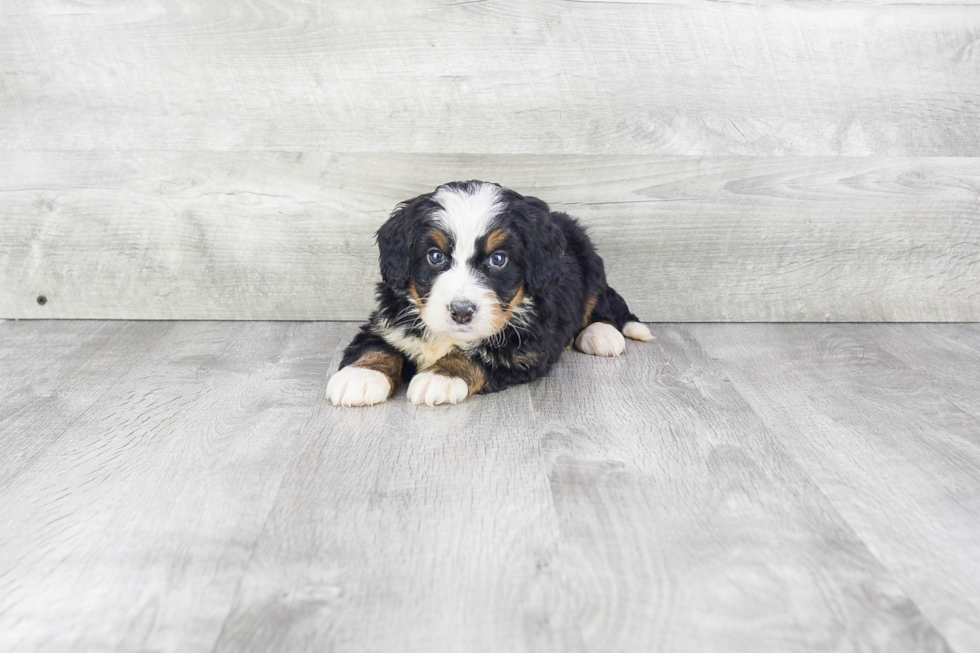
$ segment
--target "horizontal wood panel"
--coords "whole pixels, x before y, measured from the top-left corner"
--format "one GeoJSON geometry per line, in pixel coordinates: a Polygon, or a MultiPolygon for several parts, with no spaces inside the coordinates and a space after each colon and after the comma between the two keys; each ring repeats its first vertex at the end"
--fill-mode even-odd
{"type": "Polygon", "coordinates": [[[611,2],[544,0],[299,2],[199,3],[193,7],[174,0],[93,1],[80,8],[69,0],[5,3],[0,9],[0,149],[327,150],[337,152],[401,152],[586,153],[590,154],[972,156],[980,155],[980,40],[980,7],[971,3],[736,2],[611,2]]]}
{"type": "Polygon", "coordinates": [[[0,316],[26,318],[250,319],[363,319],[369,313],[378,272],[373,234],[396,203],[451,179],[484,178],[539,196],[588,224],[606,261],[609,279],[644,321],[980,321],[980,160],[969,158],[819,158],[407,155],[291,153],[115,152],[10,152],[0,164],[0,316]]]}

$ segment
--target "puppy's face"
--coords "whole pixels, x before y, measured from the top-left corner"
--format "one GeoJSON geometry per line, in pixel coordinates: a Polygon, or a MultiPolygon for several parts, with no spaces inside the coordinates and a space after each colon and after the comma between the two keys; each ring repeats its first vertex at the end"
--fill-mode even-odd
{"type": "Polygon", "coordinates": [[[416,309],[418,318],[429,333],[462,342],[477,342],[494,336],[527,307],[533,290],[539,291],[541,271],[555,273],[564,243],[554,243],[561,231],[551,225],[550,214],[545,203],[484,182],[457,182],[439,187],[436,191],[401,204],[378,233],[384,283],[409,299],[416,309]]]}

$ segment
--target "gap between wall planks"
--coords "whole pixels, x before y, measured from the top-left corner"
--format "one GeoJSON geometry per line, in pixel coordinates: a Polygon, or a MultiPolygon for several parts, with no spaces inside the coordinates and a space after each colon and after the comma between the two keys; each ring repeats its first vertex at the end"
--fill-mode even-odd
{"type": "Polygon", "coordinates": [[[980,163],[970,157],[695,157],[651,156],[340,154],[289,152],[71,152],[9,152],[0,162],[0,317],[22,318],[359,320],[369,315],[378,274],[374,232],[397,202],[429,190],[446,179],[483,178],[541,197],[587,224],[605,259],[610,281],[646,321],[978,321],[980,312],[980,163]]]}

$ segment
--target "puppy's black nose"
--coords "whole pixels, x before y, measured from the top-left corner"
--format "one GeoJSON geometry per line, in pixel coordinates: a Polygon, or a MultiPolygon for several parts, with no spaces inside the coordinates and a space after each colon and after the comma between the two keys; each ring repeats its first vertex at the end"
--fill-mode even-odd
{"type": "Polygon", "coordinates": [[[470,322],[476,310],[476,307],[474,303],[466,301],[453,301],[450,305],[450,311],[453,319],[456,323],[465,324],[470,322]]]}

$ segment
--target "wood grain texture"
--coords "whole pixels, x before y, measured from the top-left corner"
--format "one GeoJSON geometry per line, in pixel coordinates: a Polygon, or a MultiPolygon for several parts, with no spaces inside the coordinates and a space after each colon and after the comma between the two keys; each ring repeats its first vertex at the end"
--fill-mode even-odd
{"type": "Polygon", "coordinates": [[[942,398],[945,382],[934,369],[920,373],[885,352],[908,335],[917,341],[916,358],[980,339],[977,326],[654,325],[656,343],[628,343],[626,355],[610,361],[569,352],[548,378],[448,408],[413,407],[399,391],[391,402],[371,409],[335,409],[322,400],[326,382],[356,324],[10,321],[0,323],[3,392],[19,386],[18,406],[0,413],[0,451],[19,450],[32,436],[49,442],[0,485],[0,649],[22,651],[215,651],[358,650],[438,653],[442,651],[972,651],[978,645],[977,521],[976,422],[942,398]]]}
{"type": "MultiPolygon", "coordinates": [[[[378,410],[340,411],[322,401],[306,428],[305,446],[287,475],[215,651],[328,650],[426,651],[454,650],[536,650],[578,650],[578,627],[561,598],[536,587],[536,578],[560,538],[545,472],[527,387],[519,387],[509,394],[466,400],[457,412],[417,408],[406,400],[404,388],[378,410]]],[[[353,324],[340,332],[352,338],[353,324]]]]}
{"type": "Polygon", "coordinates": [[[687,327],[767,426],[812,478],[857,534],[892,573],[899,584],[956,651],[971,651],[980,648],[980,544],[980,418],[974,406],[959,407],[966,385],[977,383],[978,351],[966,352],[950,341],[980,336],[978,325],[962,325],[951,331],[943,326],[914,325],[907,330],[898,325],[853,326],[793,325],[731,326],[722,330],[705,325],[687,327]],[[955,373],[942,372],[939,362],[957,349],[970,376],[960,380],[955,373]]]}
{"type": "Polygon", "coordinates": [[[941,388],[941,394],[944,400],[960,411],[980,418],[980,377],[975,364],[975,359],[980,350],[980,328],[963,329],[953,324],[950,329],[940,325],[895,325],[909,328],[869,328],[864,325],[854,325],[852,335],[863,343],[870,340],[872,345],[905,364],[911,370],[906,376],[918,378],[921,385],[941,388]]]}
{"type": "Polygon", "coordinates": [[[30,335],[33,344],[19,349],[21,359],[4,370],[19,375],[23,395],[35,397],[21,412],[0,414],[0,450],[17,452],[40,440],[49,444],[21,464],[21,471],[0,482],[3,532],[0,544],[0,650],[210,650],[295,446],[297,431],[322,392],[323,370],[330,352],[320,353],[325,326],[316,324],[102,323],[92,333],[91,323],[1,323],[6,359],[17,357],[16,341],[30,335]],[[79,339],[77,351],[56,347],[69,334],[79,339]]]}
{"type": "Polygon", "coordinates": [[[609,264],[609,277],[643,319],[662,321],[980,321],[980,162],[980,46],[980,4],[973,2],[744,2],[557,0],[422,0],[313,3],[285,0],[188,6],[175,0],[106,1],[22,0],[0,5],[0,317],[164,319],[364,319],[377,275],[371,235],[396,202],[450,180],[482,176],[543,197],[589,224],[609,264]]]}
{"type": "Polygon", "coordinates": [[[103,322],[48,324],[43,327],[45,347],[49,349],[48,355],[30,355],[38,347],[38,330],[27,326],[6,325],[3,329],[3,346],[0,350],[0,395],[0,423],[5,433],[0,461],[0,487],[13,483],[21,473],[28,473],[33,462],[59,440],[70,426],[84,417],[101,395],[154,350],[154,346],[169,330],[168,326],[136,323],[125,329],[109,326],[103,322]],[[64,383],[67,378],[74,380],[69,390],[64,383]]]}
{"type": "Polygon", "coordinates": [[[642,319],[672,321],[980,321],[980,160],[972,158],[618,157],[265,153],[107,152],[13,152],[0,160],[0,315],[11,317],[183,319],[364,319],[371,310],[378,270],[373,234],[395,204],[453,178],[484,178],[539,196],[580,218],[590,229],[607,264],[608,277],[642,319]],[[49,301],[40,307],[35,298],[43,294],[49,301]]]}
{"type": "Polygon", "coordinates": [[[310,3],[295,0],[212,3],[191,7],[174,0],[86,3],[82,12],[71,0],[3,2],[0,17],[0,147],[9,150],[41,149],[320,150],[351,152],[465,152],[586,154],[980,156],[980,124],[976,99],[980,93],[980,6],[968,3],[760,2],[627,2],[492,0],[465,2],[430,0],[310,3]]]}
{"type": "Polygon", "coordinates": [[[629,344],[625,355],[612,361],[571,355],[566,373],[549,376],[532,391],[544,453],[550,459],[549,479],[564,538],[552,566],[571,588],[588,651],[788,651],[833,649],[838,650],[946,650],[946,643],[797,465],[787,455],[777,434],[764,424],[695,341],[678,326],[657,325],[652,345],[629,344]]]}

